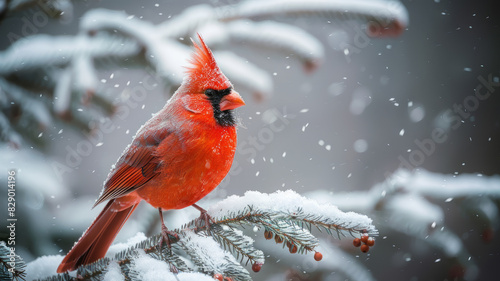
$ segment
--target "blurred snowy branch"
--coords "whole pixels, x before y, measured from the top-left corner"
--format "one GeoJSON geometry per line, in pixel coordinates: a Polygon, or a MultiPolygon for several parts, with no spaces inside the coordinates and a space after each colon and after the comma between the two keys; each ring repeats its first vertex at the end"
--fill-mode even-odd
{"type": "MultiPolygon", "coordinates": [[[[119,276],[136,280],[160,280],[155,278],[174,277],[173,272],[178,273],[179,280],[199,280],[195,274],[192,278],[181,278],[181,274],[198,272],[215,278],[219,275],[235,280],[252,280],[247,270],[237,261],[250,263],[253,271],[258,272],[264,263],[264,253],[253,246],[254,240],[242,231],[247,225],[257,231],[263,227],[265,238],[269,240],[274,236],[276,243],[286,245],[291,254],[298,253],[316,252],[313,257],[317,261],[322,260],[322,254],[316,251],[319,241],[311,232],[313,226],[337,238],[348,235],[352,237],[365,237],[377,235],[377,231],[369,218],[363,215],[351,212],[346,213],[331,204],[319,204],[313,200],[303,197],[289,190],[266,194],[255,192],[246,192],[244,196],[232,196],[212,206],[208,212],[215,221],[207,229],[203,220],[195,219],[179,229],[174,230],[180,238],[173,240],[172,248],[168,248],[164,243],[161,249],[159,243],[161,236],[157,235],[137,243],[137,238],[127,245],[119,245],[123,249],[111,258],[106,258],[78,269],[77,275],[86,280],[101,280],[113,270],[119,276]]],[[[31,271],[28,264],[28,273],[30,278],[45,278],[31,271]]],[[[46,268],[52,268],[54,260],[50,258],[46,268]]],[[[60,276],[60,280],[68,280],[65,274],[60,276]]],[[[59,280],[54,277],[45,280],[59,280]]],[[[117,250],[110,248],[111,253],[117,250]]]]}
{"type": "Polygon", "coordinates": [[[423,170],[416,170],[412,172],[405,170],[398,170],[385,181],[366,191],[339,193],[331,194],[325,191],[317,191],[309,193],[308,197],[313,198],[320,202],[329,202],[344,210],[349,210],[362,213],[373,214],[374,221],[382,233],[398,232],[419,240],[443,252],[445,256],[456,261],[465,275],[465,280],[473,280],[478,276],[477,268],[459,234],[455,233],[445,220],[446,209],[453,205],[474,217],[476,226],[481,228],[483,242],[490,242],[494,233],[499,227],[500,176],[489,177],[469,174],[459,175],[445,175],[433,173],[423,170]]]}
{"type": "MultiPolygon", "coordinates": [[[[231,42],[270,48],[289,54],[298,59],[309,72],[322,62],[324,54],[323,46],[317,39],[298,27],[273,21],[254,21],[279,17],[301,17],[312,16],[342,21],[354,20],[367,27],[367,33],[373,36],[396,36],[402,33],[408,24],[408,14],[402,3],[395,1],[329,1],[323,0],[305,1],[274,1],[244,1],[238,4],[216,7],[205,5],[192,6],[171,19],[156,25],[121,12],[99,9],[90,11],[83,16],[80,23],[80,33],[74,36],[58,36],[36,35],[18,40],[5,51],[0,53],[0,139],[18,147],[24,142],[38,143],[39,135],[54,121],[62,120],[74,128],[85,131],[91,131],[90,121],[101,115],[108,116],[115,112],[113,97],[106,93],[106,89],[98,80],[100,70],[114,68],[152,68],[165,84],[174,88],[182,82],[183,68],[191,52],[189,38],[200,32],[212,48],[223,70],[232,81],[253,93],[258,100],[267,97],[272,93],[272,76],[244,58],[223,49],[231,42]]],[[[72,5],[70,1],[57,0],[49,1],[27,1],[20,0],[2,2],[1,13],[6,14],[36,3],[51,16],[71,16],[72,5]]]]}

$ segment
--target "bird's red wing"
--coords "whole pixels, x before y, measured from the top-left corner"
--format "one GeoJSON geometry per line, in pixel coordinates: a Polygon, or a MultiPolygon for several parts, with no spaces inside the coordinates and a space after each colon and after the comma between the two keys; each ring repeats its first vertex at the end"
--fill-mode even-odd
{"type": "Polygon", "coordinates": [[[165,129],[146,136],[139,136],[122,156],[119,160],[115,169],[105,184],[103,192],[94,205],[95,206],[107,200],[121,197],[139,188],[158,175],[157,169],[160,162],[156,155],[156,149],[161,142],[169,135],[168,131],[165,129]]]}

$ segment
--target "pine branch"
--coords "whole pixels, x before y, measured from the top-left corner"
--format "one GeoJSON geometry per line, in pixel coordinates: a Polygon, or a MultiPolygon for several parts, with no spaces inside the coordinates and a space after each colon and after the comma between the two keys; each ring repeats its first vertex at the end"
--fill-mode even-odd
{"type": "MultiPolygon", "coordinates": [[[[180,240],[182,249],[186,252],[196,266],[198,271],[212,276],[218,273],[231,278],[234,280],[251,280],[250,276],[247,270],[240,265],[230,253],[221,249],[219,245],[214,241],[212,237],[196,234],[194,232],[186,231],[182,231],[183,239],[180,240]]],[[[234,241],[238,238],[226,236],[225,239],[234,241]]],[[[246,241],[249,237],[244,237],[246,241]]]]}
{"type": "Polygon", "coordinates": [[[59,274],[48,277],[46,278],[33,280],[36,281],[72,281],[76,281],[77,279],[72,277],[67,273],[61,273],[63,274],[59,274]]]}
{"type": "Polygon", "coordinates": [[[117,270],[128,280],[140,280],[143,262],[139,260],[144,258],[160,262],[161,267],[167,270],[166,274],[174,274],[198,272],[211,277],[219,274],[234,280],[252,280],[250,274],[237,260],[246,265],[252,263],[252,270],[259,271],[265,260],[263,251],[254,248],[254,240],[245,234],[243,230],[248,226],[264,229],[265,238],[275,236],[275,241],[287,246],[290,252],[304,254],[315,250],[319,244],[318,240],[311,232],[312,226],[323,229],[330,235],[347,232],[354,236],[376,235],[377,231],[366,216],[353,213],[345,213],[330,204],[320,205],[291,191],[280,192],[265,194],[257,192],[248,192],[242,197],[232,196],[218,203],[208,211],[214,221],[207,227],[200,218],[192,220],[179,229],[173,230],[179,238],[171,237],[171,249],[164,244],[160,249],[161,235],[156,235],[134,245],[110,258],[102,259],[78,269],[77,275],[86,280],[101,280],[109,271],[110,264],[118,264],[117,270]]]}
{"type": "Polygon", "coordinates": [[[211,228],[210,233],[219,244],[223,246],[224,250],[228,250],[235,255],[236,259],[240,259],[240,262],[243,262],[245,258],[247,265],[249,261],[253,263],[251,264],[257,263],[264,264],[264,256],[262,251],[256,250],[253,246],[254,241],[247,236],[244,235],[242,231],[234,228],[232,228],[226,225],[221,224],[219,225],[213,225],[211,228]]]}
{"type": "Polygon", "coordinates": [[[0,241],[0,280],[14,280],[18,281],[21,280],[25,280],[26,275],[25,270],[26,265],[23,259],[19,256],[12,250],[13,248],[8,247],[4,241],[0,241]]]}

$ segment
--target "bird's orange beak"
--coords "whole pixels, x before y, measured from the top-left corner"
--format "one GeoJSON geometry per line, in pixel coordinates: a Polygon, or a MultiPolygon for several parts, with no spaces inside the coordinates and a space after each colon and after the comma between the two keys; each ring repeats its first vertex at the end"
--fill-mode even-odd
{"type": "Polygon", "coordinates": [[[239,107],[245,105],[245,103],[239,93],[233,90],[232,90],[230,94],[226,95],[221,99],[220,106],[221,111],[231,110],[239,107]]]}

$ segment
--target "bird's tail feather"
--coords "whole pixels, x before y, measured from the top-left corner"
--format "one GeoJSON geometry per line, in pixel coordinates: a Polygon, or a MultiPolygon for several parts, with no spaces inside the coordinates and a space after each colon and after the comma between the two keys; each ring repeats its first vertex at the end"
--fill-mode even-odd
{"type": "Polygon", "coordinates": [[[139,204],[136,204],[119,211],[115,211],[112,207],[115,199],[109,201],[99,215],[65,257],[57,269],[58,273],[75,270],[80,266],[91,263],[105,256],[108,249],[123,225],[139,204]]]}

